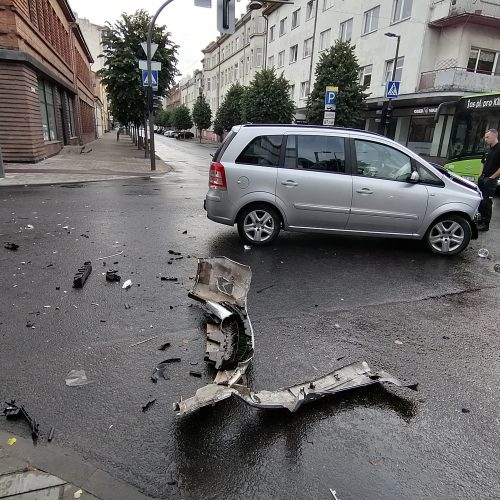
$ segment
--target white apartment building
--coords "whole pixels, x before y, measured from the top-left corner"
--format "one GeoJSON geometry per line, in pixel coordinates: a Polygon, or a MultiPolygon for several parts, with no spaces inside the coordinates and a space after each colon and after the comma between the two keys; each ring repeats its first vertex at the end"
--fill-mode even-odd
{"type": "Polygon", "coordinates": [[[500,0],[294,0],[293,4],[268,4],[262,9],[248,12],[238,20],[235,34],[221,36],[204,50],[205,89],[214,113],[231,83],[237,81],[245,85],[252,79],[255,71],[265,67],[274,67],[290,81],[290,91],[296,105],[296,121],[304,120],[307,97],[314,84],[314,72],[321,53],[334,44],[337,39],[348,40],[353,44],[361,67],[360,81],[369,84],[365,128],[375,131],[379,129],[380,113],[385,97],[386,82],[391,79],[397,43],[397,37],[386,37],[386,32],[401,36],[395,79],[401,81],[399,98],[394,101],[394,109],[387,134],[418,152],[433,158],[446,157],[452,120],[444,114],[434,125],[434,114],[440,103],[456,100],[463,95],[500,90],[500,0]]]}

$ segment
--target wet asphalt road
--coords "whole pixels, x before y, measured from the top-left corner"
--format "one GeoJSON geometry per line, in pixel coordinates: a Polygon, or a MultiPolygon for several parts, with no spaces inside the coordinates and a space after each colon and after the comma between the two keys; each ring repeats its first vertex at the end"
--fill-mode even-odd
{"type": "MultiPolygon", "coordinates": [[[[216,499],[329,499],[333,488],[339,500],[500,498],[498,474],[500,358],[498,332],[499,274],[492,269],[499,258],[500,212],[496,206],[492,229],[458,258],[444,259],[430,255],[416,242],[294,234],[282,234],[272,247],[245,251],[234,229],[207,221],[202,206],[207,180],[209,148],[158,137],[158,152],[175,169],[164,177],[60,186],[0,188],[0,240],[21,244],[17,253],[0,248],[0,400],[18,399],[40,420],[43,432],[56,427],[55,443],[80,453],[83,457],[155,498],[216,499]],[[255,330],[256,352],[249,380],[255,389],[273,389],[307,380],[354,361],[365,360],[375,369],[383,368],[397,376],[419,382],[419,391],[374,386],[304,405],[295,415],[285,411],[261,412],[232,399],[182,419],[175,416],[171,404],[181,396],[189,397],[214,374],[204,363],[203,311],[186,296],[196,271],[196,257],[224,255],[252,267],[253,278],[247,307],[255,330]],[[183,360],[170,366],[170,379],[153,384],[149,376],[157,363],[175,355],[183,360]],[[77,267],[90,258],[95,268],[82,291],[70,288],[77,267]],[[84,369],[92,383],[82,387],[66,387],[64,378],[71,369],[84,369]],[[113,267],[134,284],[129,291],[106,281],[102,273],[113,267]],[[168,249],[181,252],[183,258],[169,263],[168,249]],[[479,259],[478,248],[489,248],[492,259],[479,259]],[[153,397],[158,401],[144,414],[140,407],[153,397]],[[203,379],[188,376],[192,368],[203,371],[203,379]],[[120,256],[105,259],[106,267],[97,258],[124,251],[120,256]],[[167,340],[173,345],[163,353],[156,348],[167,340]],[[160,276],[177,277],[179,282],[160,281],[160,276]],[[134,347],[130,345],[153,336],[158,338],[134,347]]],[[[23,425],[0,420],[1,429],[28,436],[23,425]]]]}

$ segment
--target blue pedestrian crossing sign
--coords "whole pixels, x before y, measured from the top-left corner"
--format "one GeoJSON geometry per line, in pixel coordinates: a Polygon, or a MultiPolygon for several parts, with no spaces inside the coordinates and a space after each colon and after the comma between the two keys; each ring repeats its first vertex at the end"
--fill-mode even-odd
{"type": "MultiPolygon", "coordinates": [[[[152,70],[151,72],[152,82],[152,86],[157,88],[158,84],[158,71],[156,70],[152,70]]],[[[148,74],[147,70],[142,70],[142,78],[143,86],[148,86],[148,74]]]]}
{"type": "Polygon", "coordinates": [[[394,99],[398,97],[399,95],[400,82],[398,81],[388,81],[387,83],[386,94],[386,98],[390,99],[394,99]]]}

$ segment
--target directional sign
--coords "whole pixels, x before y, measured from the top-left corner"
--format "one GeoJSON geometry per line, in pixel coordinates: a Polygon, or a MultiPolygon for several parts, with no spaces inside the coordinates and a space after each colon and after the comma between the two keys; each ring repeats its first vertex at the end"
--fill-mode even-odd
{"type": "Polygon", "coordinates": [[[394,99],[398,97],[399,95],[400,82],[398,81],[388,81],[387,83],[386,94],[386,98],[390,99],[394,99]]]}
{"type": "Polygon", "coordinates": [[[334,86],[327,86],[325,92],[325,108],[324,106],[325,111],[335,111],[336,107],[336,98],[338,90],[338,87],[334,86]]]}
{"type": "MultiPolygon", "coordinates": [[[[161,69],[161,62],[155,61],[151,61],[151,69],[153,70],[160,71],[161,69]]],[[[147,70],[147,61],[145,60],[139,60],[139,68],[142,70],[147,70]]]]}
{"type": "MultiPolygon", "coordinates": [[[[157,87],[158,85],[158,71],[156,70],[152,70],[151,73],[152,79],[151,77],[153,87],[157,87]]],[[[147,70],[142,70],[142,78],[143,86],[148,86],[148,74],[147,70]]]]}
{"type": "Polygon", "coordinates": [[[334,126],[335,124],[335,118],[324,118],[323,121],[323,125],[326,126],[334,126]]]}
{"type": "MultiPolygon", "coordinates": [[[[158,47],[158,44],[151,42],[151,58],[153,57],[158,47]]],[[[147,42],[142,42],[141,45],[146,56],[147,56],[147,42]]]]}

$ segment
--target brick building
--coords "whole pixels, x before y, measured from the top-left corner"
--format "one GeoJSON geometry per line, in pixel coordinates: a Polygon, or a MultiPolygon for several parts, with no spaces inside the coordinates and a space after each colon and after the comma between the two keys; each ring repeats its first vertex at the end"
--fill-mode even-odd
{"type": "Polygon", "coordinates": [[[5,161],[35,162],[55,154],[66,145],[84,144],[96,139],[93,81],[90,66],[93,59],[67,0],[0,0],[0,144],[5,161]]]}

